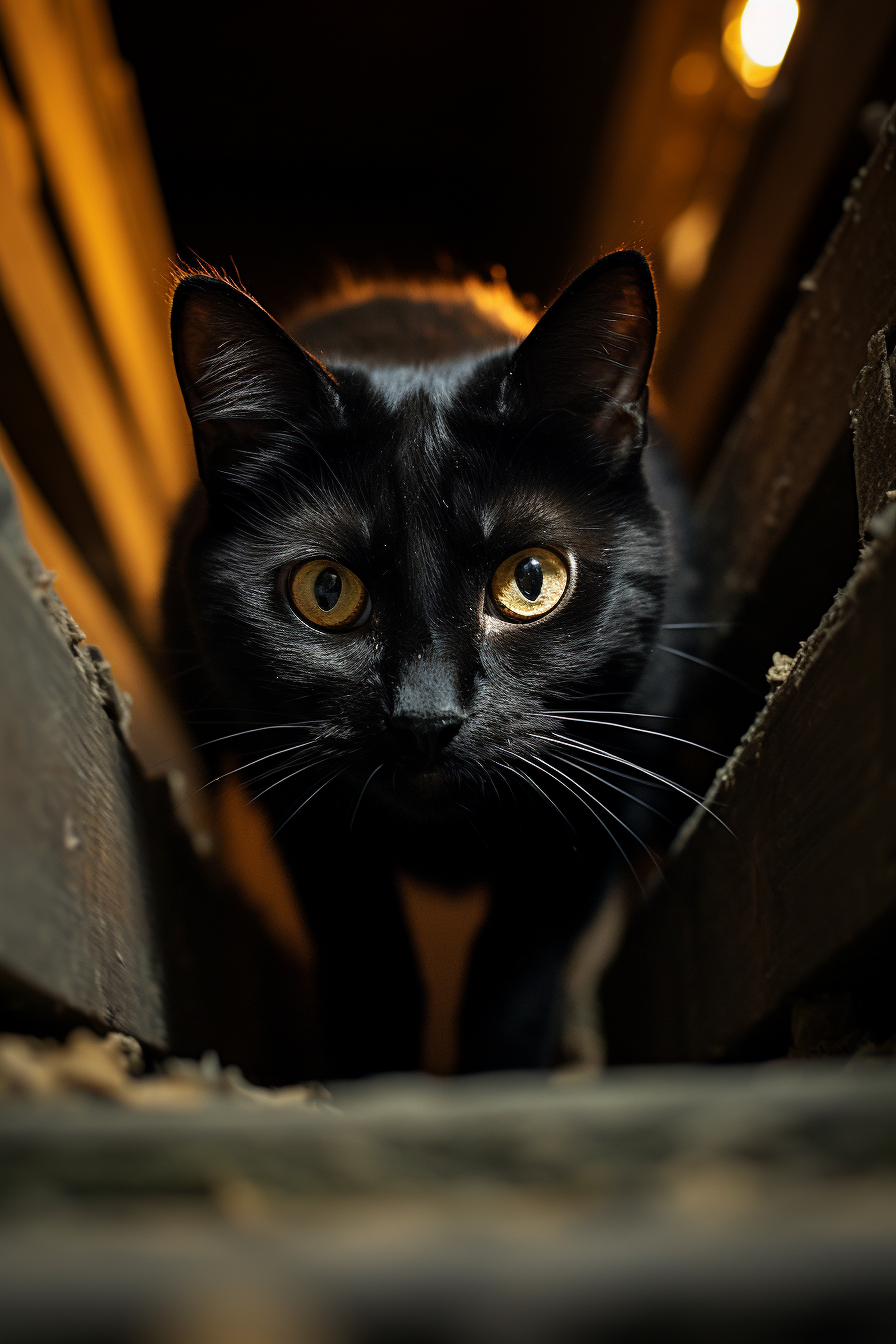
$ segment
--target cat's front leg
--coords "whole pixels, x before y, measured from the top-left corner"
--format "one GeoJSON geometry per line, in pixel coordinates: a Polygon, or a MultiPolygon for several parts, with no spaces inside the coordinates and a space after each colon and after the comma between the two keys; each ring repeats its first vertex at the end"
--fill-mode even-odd
{"type": "Polygon", "coordinates": [[[390,876],[345,840],[337,863],[309,864],[307,854],[286,853],[315,948],[315,977],[326,1078],[333,1080],[420,1069],[423,1007],[422,987],[398,893],[390,876]]]}
{"type": "Polygon", "coordinates": [[[576,939],[599,905],[603,885],[537,865],[526,873],[509,873],[493,892],[489,913],[472,952],[461,1012],[458,1072],[547,1068],[556,1062],[562,1004],[562,983],[565,964],[576,939]]]}

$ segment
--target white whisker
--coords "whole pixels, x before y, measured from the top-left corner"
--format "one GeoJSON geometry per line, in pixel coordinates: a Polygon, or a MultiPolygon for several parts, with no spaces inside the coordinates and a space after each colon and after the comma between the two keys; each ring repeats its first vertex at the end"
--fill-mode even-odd
{"type": "Polygon", "coordinates": [[[572,780],[551,761],[546,763],[561,776],[577,787],[584,795],[601,808],[631,835],[634,840],[650,855],[655,867],[660,871],[660,867],[653,853],[642,838],[634,831],[605,804],[588,791],[576,780],[572,780]]]}
{"type": "Polygon", "coordinates": [[[661,719],[669,719],[674,716],[669,715],[623,711],[616,711],[603,709],[598,711],[580,710],[570,710],[565,714],[560,714],[550,710],[536,711],[537,715],[541,717],[553,717],[562,719],[575,717],[577,718],[594,713],[609,714],[616,716],[633,717],[643,717],[661,719]]]}
{"type": "Polygon", "coordinates": [[[694,663],[714,672],[730,680],[759,698],[759,692],[755,687],[733,674],[695,655],[657,643],[654,647],[664,652],[694,663]]]}
{"type": "MultiPolygon", "coordinates": [[[[633,725],[617,724],[601,719],[575,720],[594,726],[612,727],[624,731],[641,733],[681,743],[706,752],[724,760],[729,759],[726,754],[687,739],[655,730],[651,730],[633,725]]],[[[559,719],[563,716],[555,716],[559,719]]]]}
{"type": "Polygon", "coordinates": [[[317,765],[321,765],[322,761],[318,758],[313,761],[309,762],[269,785],[258,793],[252,795],[254,801],[256,801],[269,791],[317,765]]]}
{"type": "Polygon", "coordinates": [[[724,821],[711,811],[699,797],[680,785],[643,766],[637,764],[604,749],[591,746],[558,734],[550,738],[537,735],[547,742],[561,741],[583,752],[611,760],[652,778],[680,793],[704,811],[726,829],[733,838],[737,838],[724,821]]]}
{"type": "Polygon", "coordinates": [[[336,778],[344,772],[345,766],[327,778],[322,784],[303,800],[303,801],[295,810],[277,829],[272,835],[271,841],[289,824],[302,809],[306,805],[329,784],[333,782],[336,778]]]}
{"type": "Polygon", "coordinates": [[[207,782],[198,792],[241,771],[248,771],[265,761],[284,754],[300,750],[316,744],[320,738],[309,741],[292,744],[286,747],[257,758],[248,763],[239,765],[207,782]]]}
{"type": "MultiPolygon", "coordinates": [[[[505,763],[504,767],[523,779],[533,787],[558,813],[567,825],[572,830],[574,835],[577,834],[575,828],[555,801],[533,780],[523,772],[517,770],[505,763]]],[[[516,753],[510,752],[511,755],[525,765],[534,763],[516,753]]]]}
{"type": "Polygon", "coordinates": [[[367,788],[373,778],[383,767],[385,763],[381,763],[370,774],[362,787],[350,821],[349,831],[352,831],[355,819],[367,788]]]}
{"type": "Polygon", "coordinates": [[[557,758],[563,760],[571,767],[580,771],[596,781],[618,792],[640,806],[651,812],[671,826],[670,819],[646,802],[603,777],[603,773],[598,773],[599,767],[595,770],[591,770],[569,756],[556,752],[557,758]]]}
{"type": "MultiPolygon", "coordinates": [[[[632,873],[639,888],[643,892],[643,887],[637,875],[635,868],[626,854],[620,842],[603,819],[590,805],[586,799],[590,799],[605,810],[615,820],[619,821],[609,808],[595,799],[577,781],[572,780],[555,766],[545,762],[538,758],[531,758],[526,762],[551,777],[569,790],[572,794],[595,818],[606,832],[622,856],[624,861],[632,873]]],[[[631,832],[635,839],[640,839],[631,832]]]]}
{"type": "Polygon", "coordinates": [[[233,738],[256,732],[282,730],[293,728],[301,728],[316,725],[321,721],[308,721],[300,722],[262,725],[232,733],[199,744],[191,750],[197,751],[233,738]]]}

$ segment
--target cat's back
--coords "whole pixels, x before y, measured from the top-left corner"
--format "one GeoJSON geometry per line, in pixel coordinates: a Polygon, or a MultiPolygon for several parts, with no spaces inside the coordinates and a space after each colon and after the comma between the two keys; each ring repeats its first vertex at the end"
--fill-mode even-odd
{"type": "Polygon", "coordinates": [[[299,309],[283,324],[292,337],[326,364],[359,363],[371,368],[433,364],[486,353],[518,343],[533,327],[536,315],[525,309],[505,283],[487,284],[472,276],[462,281],[439,279],[424,281],[350,283],[326,299],[299,309]]]}

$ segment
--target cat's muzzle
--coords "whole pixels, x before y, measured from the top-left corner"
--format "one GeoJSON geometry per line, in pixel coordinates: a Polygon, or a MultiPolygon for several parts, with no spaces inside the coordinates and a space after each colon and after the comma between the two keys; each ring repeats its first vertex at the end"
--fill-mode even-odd
{"type": "Polygon", "coordinates": [[[425,768],[436,769],[441,761],[444,750],[455,736],[463,724],[463,717],[454,714],[424,717],[401,714],[392,717],[389,721],[390,730],[404,749],[425,768]]]}
{"type": "Polygon", "coordinates": [[[388,722],[389,734],[397,765],[390,774],[393,790],[402,802],[427,806],[440,803],[448,792],[453,775],[446,752],[465,720],[460,715],[414,716],[405,714],[391,717],[388,722]]]}

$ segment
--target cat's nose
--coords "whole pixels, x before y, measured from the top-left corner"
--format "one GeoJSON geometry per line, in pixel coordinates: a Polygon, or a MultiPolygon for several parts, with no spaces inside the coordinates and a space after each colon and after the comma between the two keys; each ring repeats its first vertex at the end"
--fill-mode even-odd
{"type": "Polygon", "coordinates": [[[435,762],[445,747],[457,733],[464,721],[460,714],[444,714],[432,716],[418,716],[405,713],[392,716],[389,721],[392,729],[406,743],[412,738],[418,751],[427,762],[435,762]]]}

